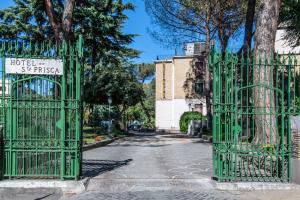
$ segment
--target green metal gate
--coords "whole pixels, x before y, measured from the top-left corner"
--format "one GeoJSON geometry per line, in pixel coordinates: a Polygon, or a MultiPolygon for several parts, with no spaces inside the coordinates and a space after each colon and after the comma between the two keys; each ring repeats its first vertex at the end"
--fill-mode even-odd
{"type": "Polygon", "coordinates": [[[81,36],[73,46],[64,42],[60,45],[48,43],[42,43],[11,41],[2,40],[0,43],[1,66],[0,103],[1,108],[0,123],[3,141],[1,167],[2,177],[7,178],[19,177],[46,178],[75,179],[79,178],[81,165],[81,75],[83,51],[83,41],[81,36]]]}
{"type": "Polygon", "coordinates": [[[228,53],[224,54],[212,52],[210,56],[210,65],[213,71],[213,154],[214,178],[220,181],[261,181],[265,182],[278,181],[289,182],[291,177],[291,130],[290,117],[300,110],[295,103],[299,101],[298,97],[299,91],[297,83],[299,69],[296,61],[296,57],[291,55],[276,55],[256,57],[251,55],[228,53]]]}

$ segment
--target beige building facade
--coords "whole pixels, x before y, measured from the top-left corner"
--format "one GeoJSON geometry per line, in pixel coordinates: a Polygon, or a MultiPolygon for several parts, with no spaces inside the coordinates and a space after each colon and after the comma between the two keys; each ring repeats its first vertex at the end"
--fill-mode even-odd
{"type": "MultiPolygon", "coordinates": [[[[180,130],[179,121],[182,114],[187,111],[200,111],[204,116],[207,114],[206,103],[204,93],[204,86],[205,66],[204,57],[202,55],[204,46],[199,43],[188,43],[185,48],[185,56],[177,56],[161,59],[158,58],[155,62],[156,68],[156,128],[158,131],[162,130],[172,132],[176,132],[180,130]]],[[[278,30],[276,35],[275,50],[277,53],[282,54],[291,53],[296,55],[299,62],[300,47],[292,48],[288,45],[286,41],[281,38],[285,35],[285,30],[278,30]]]]}
{"type": "Polygon", "coordinates": [[[156,69],[156,128],[158,131],[177,132],[180,130],[179,121],[182,114],[187,111],[196,111],[201,112],[204,116],[207,113],[206,108],[205,97],[203,96],[204,90],[204,61],[204,56],[189,56],[177,56],[167,59],[155,61],[156,69]]]}

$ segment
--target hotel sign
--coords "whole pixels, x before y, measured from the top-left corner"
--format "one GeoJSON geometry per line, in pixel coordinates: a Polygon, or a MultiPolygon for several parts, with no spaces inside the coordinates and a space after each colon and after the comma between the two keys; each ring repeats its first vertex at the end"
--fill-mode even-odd
{"type": "Polygon", "coordinates": [[[52,75],[63,75],[63,61],[58,59],[36,59],[16,58],[6,58],[5,61],[6,74],[27,74],[52,75]]]}

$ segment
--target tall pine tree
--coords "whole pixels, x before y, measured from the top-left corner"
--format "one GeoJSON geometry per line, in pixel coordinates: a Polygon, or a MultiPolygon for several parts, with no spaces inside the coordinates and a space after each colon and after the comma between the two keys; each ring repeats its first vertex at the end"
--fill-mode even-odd
{"type": "Polygon", "coordinates": [[[127,18],[123,11],[134,9],[134,5],[127,3],[122,3],[122,0],[81,0],[75,1],[74,8],[67,7],[74,0],[14,0],[15,5],[0,11],[0,36],[8,39],[31,40],[39,42],[46,41],[59,42],[63,39],[73,42],[78,38],[79,34],[83,35],[85,42],[85,53],[88,64],[95,68],[98,63],[106,63],[110,62],[119,63],[125,59],[137,56],[139,52],[126,46],[132,42],[135,35],[123,33],[122,29],[123,25],[127,18]]]}

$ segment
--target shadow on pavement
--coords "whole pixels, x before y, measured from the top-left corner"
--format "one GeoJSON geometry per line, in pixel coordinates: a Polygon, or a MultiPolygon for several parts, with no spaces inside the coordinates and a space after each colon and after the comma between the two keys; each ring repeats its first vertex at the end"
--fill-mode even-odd
{"type": "Polygon", "coordinates": [[[122,147],[134,147],[132,146],[139,147],[162,147],[169,146],[169,144],[131,144],[125,143],[127,144],[119,144],[107,146],[108,147],[117,147],[115,146],[122,147]]]}
{"type": "Polygon", "coordinates": [[[133,159],[129,159],[122,161],[104,160],[83,160],[82,165],[83,163],[82,173],[83,177],[87,177],[91,178],[112,170],[128,165],[132,160],[133,159]]]}
{"type": "Polygon", "coordinates": [[[50,193],[52,194],[45,195],[42,197],[34,199],[35,200],[42,200],[47,198],[53,195],[55,193],[50,193]]]}

